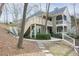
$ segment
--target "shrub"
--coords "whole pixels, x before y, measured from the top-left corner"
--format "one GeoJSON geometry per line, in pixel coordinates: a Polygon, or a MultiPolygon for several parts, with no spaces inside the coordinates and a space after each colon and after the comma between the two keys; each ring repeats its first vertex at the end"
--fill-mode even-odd
{"type": "Polygon", "coordinates": [[[30,38],[30,36],[25,35],[22,37],[26,38],[30,38]]]}
{"type": "Polygon", "coordinates": [[[74,34],[72,33],[68,33],[70,34],[66,34],[73,38],[78,39],[79,39],[79,35],[74,34]]]}
{"type": "Polygon", "coordinates": [[[79,35],[77,35],[75,39],[79,39],[79,35]]]}
{"type": "Polygon", "coordinates": [[[54,33],[52,31],[51,36],[57,38],[62,38],[62,34],[54,33]]]}
{"type": "Polygon", "coordinates": [[[36,35],[36,39],[43,40],[49,40],[51,38],[50,35],[50,34],[41,33],[36,35]]]}
{"type": "Polygon", "coordinates": [[[76,35],[72,33],[68,33],[66,34],[73,38],[76,38],[76,35]]]}

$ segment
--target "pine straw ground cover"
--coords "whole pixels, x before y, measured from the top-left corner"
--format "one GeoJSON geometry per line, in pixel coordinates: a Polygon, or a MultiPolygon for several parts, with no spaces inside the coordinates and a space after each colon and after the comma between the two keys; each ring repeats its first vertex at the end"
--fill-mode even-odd
{"type": "Polygon", "coordinates": [[[72,47],[69,46],[66,42],[60,41],[58,42],[51,42],[45,43],[46,48],[54,55],[57,56],[77,56],[77,54],[72,47]]]}
{"type": "Polygon", "coordinates": [[[16,56],[20,55],[18,56],[22,55],[27,56],[27,55],[32,56],[39,56],[39,55],[41,56],[44,55],[42,56],[46,55],[42,52],[40,50],[36,42],[32,42],[24,40],[23,43],[23,45],[24,49],[19,49],[17,48],[17,44],[18,40],[9,34],[5,29],[6,26],[0,24],[0,56],[14,56],[18,55],[16,56]]]}

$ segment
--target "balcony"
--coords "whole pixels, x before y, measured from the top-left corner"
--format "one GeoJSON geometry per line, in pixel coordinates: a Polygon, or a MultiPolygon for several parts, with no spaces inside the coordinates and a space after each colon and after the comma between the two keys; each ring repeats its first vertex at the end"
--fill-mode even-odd
{"type": "Polygon", "coordinates": [[[63,20],[58,20],[57,19],[56,24],[63,24],[63,20]]]}
{"type": "MultiPolygon", "coordinates": [[[[56,24],[63,24],[63,20],[58,20],[57,19],[56,24]]],[[[65,20],[64,19],[64,24],[68,24],[69,22],[65,20]]]]}

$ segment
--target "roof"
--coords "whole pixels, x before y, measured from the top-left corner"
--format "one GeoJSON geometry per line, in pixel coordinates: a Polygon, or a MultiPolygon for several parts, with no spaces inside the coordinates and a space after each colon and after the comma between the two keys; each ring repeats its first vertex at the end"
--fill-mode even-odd
{"type": "Polygon", "coordinates": [[[43,11],[39,11],[37,12],[32,15],[28,17],[27,17],[26,21],[30,19],[29,18],[33,17],[34,16],[38,16],[44,13],[43,11]]]}
{"type": "Polygon", "coordinates": [[[49,12],[52,14],[62,14],[65,10],[67,7],[65,6],[66,7],[59,8],[55,8],[54,11],[49,12]]]}
{"type": "Polygon", "coordinates": [[[42,14],[43,13],[45,13],[43,11],[39,11],[37,12],[32,15],[26,18],[28,19],[34,16],[38,16],[42,14]]]}
{"type": "MultiPolygon", "coordinates": [[[[30,17],[27,17],[25,21],[30,20],[28,19],[34,16],[38,16],[42,14],[43,12],[44,11],[39,11],[35,13],[34,14],[29,16],[30,17]]],[[[21,21],[23,19],[18,19],[20,20],[16,20],[15,22],[21,21]]]]}
{"type": "MultiPolygon", "coordinates": [[[[67,7],[64,7],[60,8],[55,8],[54,11],[53,11],[48,14],[56,14],[63,13],[67,7]]],[[[27,17],[26,21],[30,20],[28,19],[34,16],[39,16],[44,13],[46,12],[40,11],[39,11],[37,12],[32,15],[28,17],[27,17]]]]}

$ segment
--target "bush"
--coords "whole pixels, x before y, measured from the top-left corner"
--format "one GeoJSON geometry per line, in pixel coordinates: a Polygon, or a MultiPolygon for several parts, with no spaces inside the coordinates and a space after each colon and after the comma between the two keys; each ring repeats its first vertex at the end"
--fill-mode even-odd
{"type": "Polygon", "coordinates": [[[47,34],[41,33],[36,35],[36,39],[43,40],[49,40],[51,38],[50,35],[51,34],[47,34]]]}
{"type": "Polygon", "coordinates": [[[32,37],[33,38],[30,38],[29,34],[28,36],[26,35],[24,35],[24,39],[25,38],[33,39],[44,40],[48,40],[52,37],[50,37],[50,34],[49,34],[39,33],[41,34],[37,34],[36,37],[36,39],[33,34],[32,37]]]}
{"type": "Polygon", "coordinates": [[[66,34],[73,38],[78,39],[79,39],[79,35],[74,34],[70,33],[68,34],[66,34]]]}
{"type": "Polygon", "coordinates": [[[75,39],[79,39],[79,35],[77,35],[75,39]]]}
{"type": "Polygon", "coordinates": [[[57,38],[62,38],[62,34],[54,33],[52,31],[51,36],[57,38]]]}

